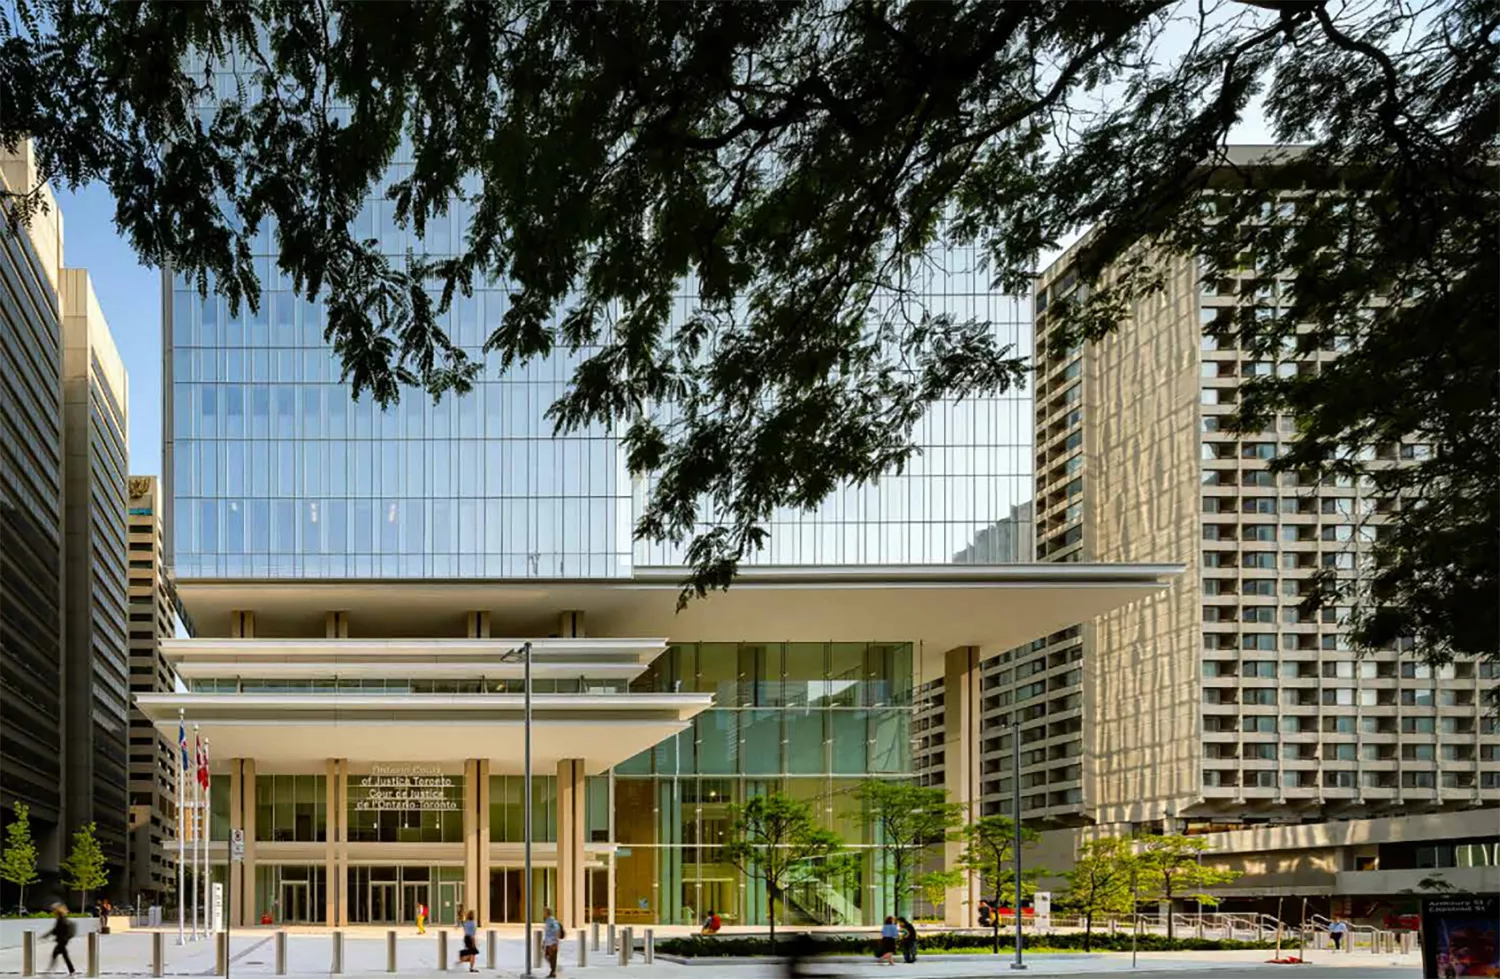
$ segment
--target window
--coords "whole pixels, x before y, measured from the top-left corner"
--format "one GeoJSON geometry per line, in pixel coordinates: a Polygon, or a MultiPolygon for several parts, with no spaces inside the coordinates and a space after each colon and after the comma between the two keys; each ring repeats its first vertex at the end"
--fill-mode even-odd
{"type": "Polygon", "coordinates": [[[1244,677],[1271,679],[1275,678],[1276,665],[1275,661],[1267,660],[1247,660],[1241,663],[1244,677]]]}
{"type": "Polygon", "coordinates": [[[1249,623],[1275,623],[1275,608],[1271,606],[1257,606],[1255,607],[1245,607],[1241,609],[1241,621],[1249,623]]]}
{"type": "Polygon", "coordinates": [[[1323,717],[1323,733],[1330,733],[1351,734],[1355,733],[1355,718],[1340,715],[1339,717],[1323,717]]]}
{"type": "Polygon", "coordinates": [[[1248,552],[1242,555],[1243,565],[1247,568],[1266,570],[1274,570],[1276,566],[1275,557],[1275,552],[1269,551],[1262,552],[1248,552]]]}
{"type": "Polygon", "coordinates": [[[1276,478],[1274,473],[1264,470],[1254,470],[1241,473],[1241,485],[1250,486],[1272,488],[1276,487],[1276,478]]]}
{"type": "Polygon", "coordinates": [[[1242,696],[1243,703],[1248,706],[1275,706],[1275,690],[1270,688],[1253,688],[1242,690],[1242,696]]]}
{"type": "Polygon", "coordinates": [[[1404,689],[1400,691],[1400,701],[1403,706],[1415,706],[1432,707],[1435,702],[1434,690],[1430,689],[1404,689]]]}
{"type": "Polygon", "coordinates": [[[1246,524],[1241,527],[1241,539],[1249,541],[1275,542],[1275,524],[1246,524]]]}
{"type": "Polygon", "coordinates": [[[1355,663],[1347,661],[1327,661],[1322,663],[1322,676],[1326,678],[1339,678],[1344,679],[1353,678],[1355,674],[1355,663]]]}
{"type": "Polygon", "coordinates": [[[1244,758],[1251,760],[1263,760],[1274,761],[1276,757],[1276,744],[1246,744],[1244,748],[1244,758]]]}
{"type": "Polygon", "coordinates": [[[1244,717],[1245,731],[1249,733],[1257,733],[1274,734],[1276,730],[1276,718],[1271,716],[1244,717]]]}
{"type": "Polygon", "coordinates": [[[1327,771],[1323,773],[1324,788],[1351,789],[1356,788],[1355,773],[1351,771],[1327,771]]]}
{"type": "Polygon", "coordinates": [[[1405,734],[1431,734],[1435,732],[1434,717],[1402,717],[1401,722],[1401,731],[1405,734]]]}
{"type": "Polygon", "coordinates": [[[1242,511],[1246,513],[1269,514],[1276,514],[1276,499],[1272,497],[1245,497],[1242,502],[1242,511]]]}
{"type": "Polygon", "coordinates": [[[1267,460],[1275,458],[1277,454],[1275,442],[1245,442],[1241,444],[1240,457],[1246,459],[1263,459],[1267,460]]]}
{"type": "Polygon", "coordinates": [[[1326,688],[1321,691],[1321,703],[1325,706],[1354,706],[1354,690],[1350,688],[1326,688]]]}
{"type": "Polygon", "coordinates": [[[1401,746],[1401,756],[1403,761],[1433,761],[1435,757],[1435,746],[1431,744],[1406,744],[1401,746]]]}
{"type": "Polygon", "coordinates": [[[1242,583],[1241,590],[1242,594],[1255,596],[1274,597],[1275,593],[1275,581],[1268,579],[1247,579],[1242,583]]]}
{"type": "Polygon", "coordinates": [[[1281,718],[1280,730],[1284,733],[1300,733],[1311,728],[1303,726],[1311,720],[1298,715],[1283,715],[1281,718]]]}
{"type": "Polygon", "coordinates": [[[1400,675],[1407,679],[1430,679],[1432,675],[1432,667],[1425,663],[1403,662],[1400,666],[1400,675]]]}
{"type": "Polygon", "coordinates": [[[1278,785],[1277,773],[1273,771],[1256,771],[1246,773],[1251,786],[1257,788],[1276,788],[1278,785]]]}
{"type": "Polygon", "coordinates": [[[1356,761],[1356,745],[1349,743],[1336,743],[1325,746],[1325,758],[1329,760],[1344,761],[1356,761]]]}
{"type": "Polygon", "coordinates": [[[1411,788],[1430,789],[1435,787],[1435,773],[1426,771],[1403,771],[1401,775],[1401,784],[1403,788],[1411,788]]]}
{"type": "Polygon", "coordinates": [[[1275,635],[1268,633],[1249,633],[1242,636],[1241,648],[1248,650],[1272,651],[1276,649],[1275,635]]]}

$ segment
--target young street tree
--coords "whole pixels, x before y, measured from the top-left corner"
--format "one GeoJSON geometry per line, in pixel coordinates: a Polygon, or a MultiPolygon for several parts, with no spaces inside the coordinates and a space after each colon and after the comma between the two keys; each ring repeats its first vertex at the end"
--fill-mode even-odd
{"type": "Polygon", "coordinates": [[[1129,840],[1118,837],[1105,837],[1087,842],[1080,847],[1073,868],[1064,874],[1069,886],[1060,903],[1085,920],[1084,951],[1091,951],[1092,926],[1096,917],[1128,914],[1133,910],[1133,873],[1136,862],[1133,846],[1129,840]]]}
{"type": "MultiPolygon", "coordinates": [[[[997,912],[992,917],[994,952],[999,952],[1000,908],[1009,906],[1016,915],[1021,915],[1021,902],[1036,891],[1036,880],[1049,874],[1045,868],[1022,865],[1018,892],[1014,864],[1015,824],[1009,817],[991,814],[963,826],[956,835],[965,845],[960,861],[963,868],[979,877],[997,912]]],[[[1021,831],[1022,848],[1035,844],[1038,836],[1036,831],[1023,825],[1021,831]]]]}
{"type": "Polygon", "coordinates": [[[1370,474],[1372,494],[1390,504],[1371,576],[1327,579],[1320,600],[1358,607],[1350,635],[1370,648],[1407,638],[1431,661],[1500,651],[1500,500],[1492,489],[1500,451],[1494,323],[1500,318],[1500,181],[1494,180],[1500,53],[1494,0],[1351,4],[1319,0],[1121,0],[1109,3],[873,2],[834,0],[728,3],[391,2],[119,4],[103,0],[19,0],[0,13],[0,143],[34,139],[42,177],[65,184],[104,181],[117,199],[117,221],[141,255],[237,302],[260,300],[255,241],[274,240],[281,272],[301,295],[325,300],[329,341],[353,390],[389,405],[411,386],[434,396],[468,389],[482,365],[445,330],[450,305],[485,280],[508,284],[507,302],[485,316],[486,350],[505,369],[560,349],[579,354],[571,388],[550,409],[556,427],[618,426],[631,471],[651,478],[637,536],[688,544],[684,597],[728,585],[778,507],[815,507],[840,485],[872,481],[912,461],[917,424],[936,400],[1000,393],[1021,383],[1028,365],[986,322],[928,313],[920,286],[935,246],[978,246],[996,291],[1028,294],[1039,257],[1079,230],[1096,229],[1076,264],[1087,298],[1054,309],[1082,338],[1107,334],[1156,286],[1141,247],[1222,261],[1227,236],[1253,234],[1261,274],[1287,279],[1289,300],[1240,337],[1249,351],[1291,342],[1344,348],[1317,372],[1247,382],[1240,422],[1249,431],[1277,413],[1294,416],[1299,438],[1277,466],[1335,479],[1402,442],[1424,445],[1423,457],[1370,474]],[[1272,138],[1303,149],[1263,169],[1230,215],[1257,214],[1271,192],[1295,191],[1299,216],[1262,235],[1239,220],[1202,221],[1198,205],[1231,166],[1223,144],[1254,105],[1272,138]],[[382,253],[364,214],[369,195],[388,196],[394,222],[446,243],[407,256],[382,253]]]}
{"type": "Polygon", "coordinates": [[[60,866],[65,887],[81,892],[83,908],[87,906],[89,893],[103,889],[109,884],[105,858],[95,835],[95,823],[89,822],[75,831],[71,850],[60,866]]]}
{"type": "Polygon", "coordinates": [[[959,870],[938,870],[925,873],[917,878],[916,884],[925,901],[934,908],[940,908],[946,903],[948,891],[963,886],[965,882],[965,874],[959,870]]]}
{"type": "Polygon", "coordinates": [[[962,814],[960,805],[948,802],[945,790],[918,786],[911,783],[872,779],[861,783],[858,794],[874,826],[877,845],[884,854],[882,873],[890,882],[893,913],[900,915],[913,883],[913,876],[932,847],[945,841],[950,831],[959,824],[962,814]]]}
{"type": "MultiPolygon", "coordinates": [[[[1218,899],[1202,889],[1231,882],[1240,876],[1238,872],[1206,867],[1201,864],[1201,856],[1209,844],[1204,838],[1179,835],[1141,837],[1137,857],[1141,892],[1148,900],[1161,901],[1170,907],[1175,898],[1188,899],[1210,905],[1218,904],[1218,899]]],[[[1172,916],[1168,913],[1167,934],[1169,940],[1175,937],[1172,916]]]]}
{"type": "Polygon", "coordinates": [[[33,839],[29,822],[29,808],[25,803],[16,802],[13,806],[13,817],[6,829],[4,848],[0,855],[0,878],[17,886],[19,890],[18,908],[25,913],[25,888],[40,881],[37,869],[37,849],[33,839]]]}
{"type": "Polygon", "coordinates": [[[724,858],[750,878],[761,881],[765,886],[771,950],[775,954],[776,903],[788,886],[801,875],[816,879],[837,876],[841,869],[842,840],[837,834],[818,825],[811,805],[780,793],[752,798],[742,805],[731,806],[729,839],[723,848],[724,858]]]}

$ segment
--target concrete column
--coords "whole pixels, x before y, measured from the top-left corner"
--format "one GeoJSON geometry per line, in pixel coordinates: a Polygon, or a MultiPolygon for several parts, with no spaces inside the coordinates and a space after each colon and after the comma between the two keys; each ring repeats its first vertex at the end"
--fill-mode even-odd
{"type": "Polygon", "coordinates": [[[566,927],[581,928],[585,919],[585,907],[587,898],[584,848],[587,819],[584,765],[581,759],[564,759],[558,762],[557,775],[557,914],[566,927]]]}
{"type": "Polygon", "coordinates": [[[349,638],[349,613],[345,611],[327,611],[325,615],[325,638],[336,638],[345,639],[349,638]]]}
{"type": "MultiPolygon", "coordinates": [[[[979,726],[981,695],[981,682],[978,647],[959,647],[946,652],[943,690],[944,748],[945,778],[950,800],[961,805],[965,826],[980,818],[980,763],[981,743],[979,726]]],[[[972,927],[976,924],[980,882],[972,875],[967,875],[965,885],[947,890],[944,908],[945,923],[951,927],[972,927]]],[[[949,841],[944,845],[945,868],[958,869],[962,856],[963,843],[949,841]]]]}
{"type": "Polygon", "coordinates": [[[237,610],[231,612],[230,631],[230,638],[248,639],[255,638],[255,612],[248,610],[237,610]]]}
{"type": "Polygon", "coordinates": [[[560,614],[559,633],[559,638],[584,638],[586,634],[585,625],[585,614],[581,611],[565,611],[560,614]]]}
{"type": "Polygon", "coordinates": [[[335,809],[337,822],[336,871],[336,892],[337,896],[336,917],[338,927],[345,927],[349,922],[349,893],[348,827],[347,822],[349,763],[347,759],[337,759],[337,765],[335,809]]]}
{"type": "Polygon", "coordinates": [[[231,887],[234,896],[236,923],[242,927],[258,924],[258,912],[256,888],[256,827],[257,767],[254,759],[241,759],[231,763],[239,774],[238,784],[231,792],[232,805],[231,816],[232,823],[245,831],[245,851],[243,863],[238,865],[231,864],[231,887]]]}
{"type": "Polygon", "coordinates": [[[339,765],[336,759],[327,759],[325,763],[325,803],[327,818],[324,855],[325,873],[325,898],[324,921],[328,927],[336,927],[342,923],[339,918],[339,895],[345,886],[338,877],[339,865],[338,826],[342,821],[340,817],[338,783],[339,765]]]}
{"type": "Polygon", "coordinates": [[[491,859],[490,789],[491,761],[487,759],[477,759],[476,764],[476,798],[478,809],[478,878],[476,884],[478,892],[477,902],[475,906],[478,920],[482,922],[490,920],[492,910],[489,906],[490,893],[491,859]]]}
{"type": "Polygon", "coordinates": [[[472,758],[464,761],[464,857],[465,869],[464,908],[478,910],[479,905],[480,851],[478,792],[478,762],[472,758]]]}
{"type": "Polygon", "coordinates": [[[479,638],[491,638],[490,625],[491,616],[489,611],[472,611],[467,614],[467,637],[472,639],[479,638]]]}

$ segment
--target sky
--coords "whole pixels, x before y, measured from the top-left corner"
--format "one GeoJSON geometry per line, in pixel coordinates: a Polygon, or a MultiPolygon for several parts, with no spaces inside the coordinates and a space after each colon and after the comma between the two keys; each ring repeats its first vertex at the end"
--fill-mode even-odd
{"type": "Polygon", "coordinates": [[[128,429],[131,475],[161,475],[162,425],[162,372],[161,289],[160,270],[142,266],[129,242],[118,234],[114,226],[114,200],[104,184],[95,184],[72,193],[54,188],[63,220],[64,266],[88,270],[98,300],[128,374],[128,429]]]}

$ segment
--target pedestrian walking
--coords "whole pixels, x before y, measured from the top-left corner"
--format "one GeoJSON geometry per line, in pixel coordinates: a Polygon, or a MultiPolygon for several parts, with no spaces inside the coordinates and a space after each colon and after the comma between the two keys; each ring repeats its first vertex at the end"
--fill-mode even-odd
{"type": "Polygon", "coordinates": [[[882,965],[893,965],[899,936],[899,928],[893,916],[887,916],[881,930],[881,938],[878,955],[878,959],[882,965]]]}
{"type": "Polygon", "coordinates": [[[543,911],[543,953],[549,968],[548,979],[558,976],[558,956],[560,943],[565,936],[565,930],[560,922],[554,915],[553,910],[549,907],[545,907],[543,911]]]}
{"type": "Polygon", "coordinates": [[[461,927],[463,934],[463,945],[459,957],[461,962],[467,962],[471,973],[478,972],[477,965],[478,948],[477,943],[477,924],[475,912],[471,910],[461,920],[461,927]]]}
{"type": "Polygon", "coordinates": [[[59,903],[53,907],[54,921],[53,927],[46,937],[52,937],[54,941],[54,949],[48,971],[55,969],[59,956],[68,968],[69,977],[77,974],[67,950],[67,946],[74,934],[74,926],[69,918],[66,906],[59,903]]]}
{"type": "Polygon", "coordinates": [[[1348,925],[1341,917],[1335,916],[1328,929],[1330,937],[1333,943],[1335,951],[1341,950],[1343,941],[1348,931],[1348,925]]]}
{"type": "Polygon", "coordinates": [[[904,961],[908,964],[915,963],[917,956],[917,932],[912,922],[904,917],[898,917],[898,924],[900,932],[900,943],[904,961]]]}
{"type": "Polygon", "coordinates": [[[426,925],[428,916],[428,912],[424,903],[418,902],[416,909],[416,922],[419,935],[426,933],[426,925]]]}

